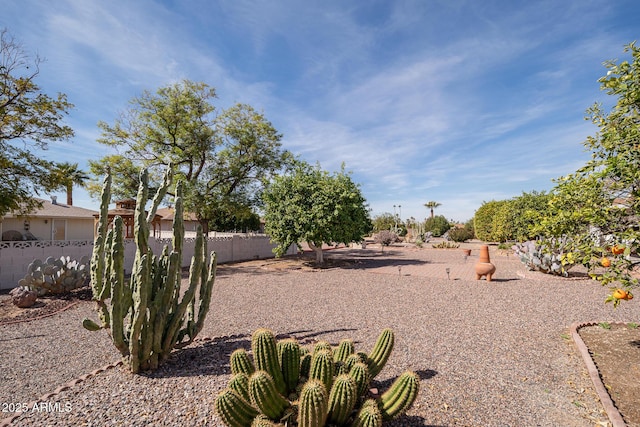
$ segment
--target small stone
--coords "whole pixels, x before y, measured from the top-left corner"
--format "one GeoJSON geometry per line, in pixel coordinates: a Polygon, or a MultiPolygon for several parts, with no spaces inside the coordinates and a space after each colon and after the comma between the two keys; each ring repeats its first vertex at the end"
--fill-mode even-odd
{"type": "Polygon", "coordinates": [[[34,305],[37,299],[37,293],[26,288],[22,287],[14,288],[10,293],[12,297],[12,303],[20,308],[28,308],[34,305]]]}

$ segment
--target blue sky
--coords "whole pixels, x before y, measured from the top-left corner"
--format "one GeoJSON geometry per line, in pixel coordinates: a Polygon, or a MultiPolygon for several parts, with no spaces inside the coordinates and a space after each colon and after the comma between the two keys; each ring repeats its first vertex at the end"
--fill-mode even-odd
{"type": "MultiPolygon", "coordinates": [[[[623,57],[623,45],[639,38],[640,3],[635,0],[494,1],[458,0],[371,1],[135,0],[3,0],[0,22],[28,51],[46,58],[37,81],[46,94],[65,93],[75,106],[66,121],[77,133],[69,142],[53,143],[42,156],[52,160],[76,162],[88,170],[87,161],[107,155],[110,149],[95,142],[100,135],[97,121],[112,122],[134,96],[183,79],[206,82],[218,91],[217,107],[224,109],[237,102],[248,103],[265,114],[283,136],[283,146],[309,162],[319,162],[324,169],[336,172],[343,161],[359,184],[375,216],[401,206],[402,217],[426,218],[428,211],[422,204],[432,200],[443,204],[435,212],[460,221],[470,219],[483,201],[508,199],[524,192],[550,190],[553,178],[573,172],[590,158],[581,143],[597,129],[584,119],[586,109],[596,101],[611,105],[596,80],[606,73],[603,61],[623,57]]],[[[79,188],[74,191],[74,205],[95,209],[99,205],[79,188]]]]}

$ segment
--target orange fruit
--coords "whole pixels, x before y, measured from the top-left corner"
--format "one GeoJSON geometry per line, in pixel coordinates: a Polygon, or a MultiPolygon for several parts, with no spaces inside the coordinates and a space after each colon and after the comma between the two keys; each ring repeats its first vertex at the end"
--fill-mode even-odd
{"type": "Polygon", "coordinates": [[[611,265],[611,261],[606,257],[603,257],[601,260],[601,265],[604,267],[609,267],[611,265]]]}
{"type": "Polygon", "coordinates": [[[616,289],[613,293],[613,297],[617,299],[627,299],[628,295],[627,291],[626,291],[622,289],[616,289]]]}
{"type": "Polygon", "coordinates": [[[611,248],[611,252],[615,255],[618,255],[624,253],[625,247],[616,245],[611,248]]]}

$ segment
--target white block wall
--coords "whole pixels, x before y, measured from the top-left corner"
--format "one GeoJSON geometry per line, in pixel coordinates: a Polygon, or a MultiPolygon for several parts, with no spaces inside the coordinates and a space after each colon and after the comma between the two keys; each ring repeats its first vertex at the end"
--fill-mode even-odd
{"type": "MultiPolygon", "coordinates": [[[[61,256],[67,256],[78,260],[84,256],[92,257],[93,241],[41,241],[7,242],[1,241],[0,246],[0,289],[10,289],[16,287],[20,279],[25,276],[28,265],[35,259],[44,260],[50,256],[57,258],[61,256]]],[[[208,238],[208,252],[216,251],[219,263],[224,263],[274,257],[272,250],[275,246],[266,236],[236,236],[208,238]]],[[[126,240],[125,245],[125,269],[127,274],[131,273],[135,252],[135,244],[133,240],[126,240]]],[[[183,267],[188,267],[194,252],[195,238],[185,238],[183,252],[183,267]]],[[[171,239],[158,239],[150,238],[150,247],[155,254],[161,254],[164,245],[168,245],[171,249],[171,239]]],[[[287,254],[295,254],[297,250],[295,245],[288,250],[287,254]]]]}

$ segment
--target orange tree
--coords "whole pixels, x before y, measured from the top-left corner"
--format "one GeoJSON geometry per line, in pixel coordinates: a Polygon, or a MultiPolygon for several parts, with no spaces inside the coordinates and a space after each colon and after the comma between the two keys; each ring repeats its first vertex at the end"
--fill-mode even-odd
{"type": "Polygon", "coordinates": [[[612,294],[605,300],[617,306],[621,301],[633,298],[632,290],[639,286],[638,278],[634,271],[639,262],[638,253],[640,246],[640,229],[638,221],[640,217],[640,49],[632,43],[624,47],[624,53],[631,56],[627,60],[604,62],[608,74],[599,79],[602,90],[616,98],[616,104],[607,112],[601,104],[596,103],[587,110],[587,118],[599,128],[595,136],[588,137],[584,144],[592,154],[591,160],[573,174],[559,178],[550,198],[546,216],[541,221],[537,231],[549,235],[574,235],[576,244],[573,251],[565,255],[587,266],[593,278],[612,288],[612,294]]]}

